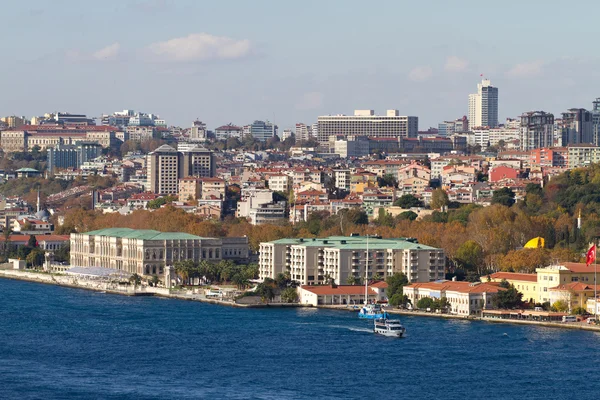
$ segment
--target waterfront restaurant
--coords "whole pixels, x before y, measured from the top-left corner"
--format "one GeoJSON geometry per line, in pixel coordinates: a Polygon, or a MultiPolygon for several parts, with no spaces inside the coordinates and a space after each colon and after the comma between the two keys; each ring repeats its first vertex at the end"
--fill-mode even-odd
{"type": "MultiPolygon", "coordinates": [[[[345,285],[333,286],[331,285],[325,286],[303,285],[298,287],[299,303],[303,305],[310,305],[314,306],[321,305],[360,305],[364,304],[365,296],[365,287],[362,285],[345,285]]],[[[368,302],[375,302],[378,296],[377,292],[370,287],[368,290],[368,302]]]]}
{"type": "Polygon", "coordinates": [[[564,316],[570,315],[568,313],[558,312],[539,311],[527,310],[508,310],[505,309],[501,310],[482,310],[482,318],[499,319],[512,319],[545,322],[557,321],[561,322],[564,316]]]}

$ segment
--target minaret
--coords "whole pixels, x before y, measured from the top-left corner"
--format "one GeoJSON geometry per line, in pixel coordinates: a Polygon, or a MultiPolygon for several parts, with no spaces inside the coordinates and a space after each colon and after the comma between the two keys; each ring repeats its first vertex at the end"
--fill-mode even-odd
{"type": "Polygon", "coordinates": [[[579,212],[577,220],[577,229],[580,230],[581,230],[581,210],[579,210],[579,212]]]}
{"type": "Polygon", "coordinates": [[[37,195],[37,213],[41,212],[40,211],[40,192],[38,188],[37,195]]]}

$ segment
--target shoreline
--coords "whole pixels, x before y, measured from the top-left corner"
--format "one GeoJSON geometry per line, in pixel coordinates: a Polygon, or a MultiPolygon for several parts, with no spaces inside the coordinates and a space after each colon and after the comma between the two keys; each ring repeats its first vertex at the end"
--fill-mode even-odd
{"type": "MultiPolygon", "coordinates": [[[[174,291],[164,288],[142,286],[138,287],[110,284],[112,283],[84,280],[80,281],[74,276],[15,270],[0,270],[0,278],[31,282],[77,289],[87,290],[104,293],[128,296],[156,297],[189,301],[196,301],[209,304],[240,308],[313,308],[352,312],[357,312],[357,309],[348,306],[328,305],[315,306],[291,303],[243,304],[230,301],[208,298],[198,293],[178,290],[174,291]]],[[[600,326],[589,325],[584,323],[571,323],[492,318],[487,318],[472,316],[463,316],[448,314],[440,314],[417,311],[412,311],[396,309],[386,310],[389,314],[407,316],[450,319],[522,325],[528,325],[577,330],[600,332],[600,326]]]]}

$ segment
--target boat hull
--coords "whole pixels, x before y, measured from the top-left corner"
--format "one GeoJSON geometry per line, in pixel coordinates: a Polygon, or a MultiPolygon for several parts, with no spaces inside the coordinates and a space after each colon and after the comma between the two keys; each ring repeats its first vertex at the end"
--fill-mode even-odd
{"type": "Polygon", "coordinates": [[[392,331],[385,329],[381,329],[375,328],[374,330],[375,334],[377,334],[388,337],[398,337],[398,338],[403,336],[405,331],[403,330],[392,331]]]}
{"type": "Polygon", "coordinates": [[[366,319],[377,319],[384,318],[385,314],[384,313],[374,314],[369,314],[359,313],[359,318],[366,319]]]}

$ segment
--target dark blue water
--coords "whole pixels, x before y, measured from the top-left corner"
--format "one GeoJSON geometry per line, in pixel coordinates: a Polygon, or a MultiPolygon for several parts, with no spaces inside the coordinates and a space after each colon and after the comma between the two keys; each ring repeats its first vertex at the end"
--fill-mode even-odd
{"type": "Polygon", "coordinates": [[[194,399],[198,398],[273,399],[389,399],[398,398],[421,399],[548,399],[597,398],[600,357],[600,335],[595,333],[545,328],[413,317],[402,318],[409,335],[403,339],[391,339],[371,334],[369,322],[358,319],[353,313],[308,309],[237,309],[191,302],[153,298],[131,298],[73,289],[0,279],[0,399],[194,399]]]}

